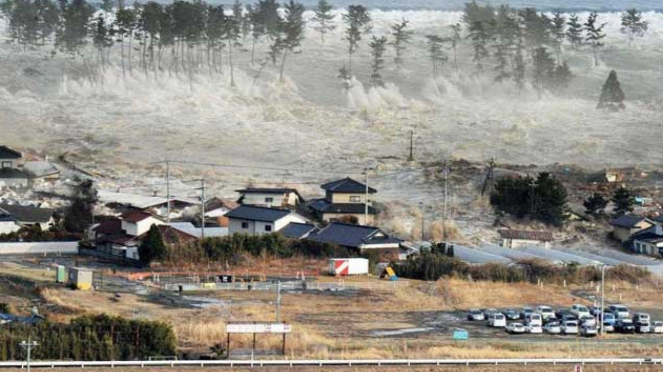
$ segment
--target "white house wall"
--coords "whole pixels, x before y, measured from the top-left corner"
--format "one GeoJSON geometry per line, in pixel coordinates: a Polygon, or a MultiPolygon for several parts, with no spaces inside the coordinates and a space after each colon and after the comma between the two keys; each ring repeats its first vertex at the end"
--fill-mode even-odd
{"type": "Polygon", "coordinates": [[[2,221],[4,222],[0,222],[0,235],[5,234],[9,234],[17,231],[21,228],[20,227],[19,225],[12,221],[2,221]]]}

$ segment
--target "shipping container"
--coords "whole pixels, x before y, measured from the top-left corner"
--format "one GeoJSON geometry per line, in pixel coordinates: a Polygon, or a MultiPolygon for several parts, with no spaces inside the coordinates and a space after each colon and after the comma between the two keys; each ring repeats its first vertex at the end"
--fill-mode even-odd
{"type": "Polygon", "coordinates": [[[369,260],[364,258],[346,258],[342,259],[329,259],[329,274],[335,276],[363,275],[367,275],[369,272],[369,260]]]}
{"type": "Polygon", "coordinates": [[[75,267],[71,267],[69,270],[68,281],[71,286],[76,289],[83,290],[88,290],[92,288],[93,282],[93,271],[89,269],[79,268],[75,267]]]}

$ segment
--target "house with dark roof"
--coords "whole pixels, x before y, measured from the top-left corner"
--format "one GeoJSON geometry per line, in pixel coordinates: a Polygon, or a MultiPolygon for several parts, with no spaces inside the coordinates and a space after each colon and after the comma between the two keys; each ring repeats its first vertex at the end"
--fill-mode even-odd
{"type": "Polygon", "coordinates": [[[610,221],[610,224],[613,228],[613,237],[623,243],[629,240],[631,236],[640,231],[649,228],[655,224],[652,220],[640,216],[627,214],[618,217],[610,221]]]}
{"type": "Polygon", "coordinates": [[[307,238],[310,234],[314,233],[317,229],[315,225],[309,223],[305,223],[291,222],[278,232],[287,238],[296,239],[303,239],[307,238]]]}
{"type": "Polygon", "coordinates": [[[5,214],[4,212],[0,212],[0,235],[6,234],[10,234],[18,231],[21,227],[17,220],[9,214],[5,214]]]}
{"type": "Polygon", "coordinates": [[[502,229],[498,231],[502,239],[502,246],[506,248],[516,248],[526,246],[542,246],[546,248],[550,248],[554,237],[550,231],[536,231],[524,230],[502,229]]]}
{"type": "Polygon", "coordinates": [[[226,216],[229,220],[229,234],[232,235],[239,233],[254,235],[266,234],[280,231],[290,223],[294,222],[299,223],[306,223],[307,221],[301,216],[286,209],[280,209],[249,205],[241,205],[241,206],[227,213],[226,216]]]}
{"type": "Polygon", "coordinates": [[[22,153],[6,146],[0,146],[0,189],[5,187],[10,188],[18,188],[27,187],[29,184],[29,176],[19,168],[23,166],[23,157],[22,153]]]}
{"type": "Polygon", "coordinates": [[[258,188],[250,187],[245,189],[235,190],[241,195],[237,202],[244,205],[255,205],[268,207],[296,209],[300,204],[305,203],[304,199],[295,188],[258,188]]]}
{"type": "Polygon", "coordinates": [[[643,230],[637,232],[632,235],[630,247],[634,252],[653,256],[660,257],[663,249],[663,226],[657,224],[643,230]]]}
{"type": "Polygon", "coordinates": [[[366,226],[337,222],[333,222],[328,225],[317,232],[310,234],[308,239],[317,242],[333,244],[356,250],[360,253],[365,253],[368,251],[378,251],[381,253],[389,253],[398,256],[402,240],[397,238],[391,237],[377,227],[370,226],[366,226]]]}
{"type": "Polygon", "coordinates": [[[0,169],[5,169],[10,168],[15,169],[19,168],[20,164],[22,163],[23,157],[22,153],[7,146],[0,146],[0,169]]]}
{"type": "Polygon", "coordinates": [[[317,218],[325,222],[330,222],[342,220],[347,218],[354,219],[361,225],[369,225],[373,224],[377,211],[373,206],[373,195],[377,193],[377,190],[350,178],[346,178],[321,185],[321,187],[325,192],[325,198],[313,200],[307,206],[313,211],[317,218]]]}
{"type": "Polygon", "coordinates": [[[10,216],[15,220],[18,225],[27,227],[38,226],[43,230],[47,230],[55,224],[54,217],[54,210],[50,209],[40,208],[32,206],[24,206],[16,204],[1,203],[0,206],[0,215],[5,216],[10,216]]]}

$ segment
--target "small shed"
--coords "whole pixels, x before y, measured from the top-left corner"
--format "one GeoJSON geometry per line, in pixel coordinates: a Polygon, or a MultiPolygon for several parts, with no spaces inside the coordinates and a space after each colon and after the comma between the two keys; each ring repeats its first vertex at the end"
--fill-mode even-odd
{"type": "Polygon", "coordinates": [[[88,290],[92,288],[93,282],[93,272],[91,269],[75,267],[70,267],[68,275],[68,283],[75,289],[84,290],[88,290]]]}
{"type": "Polygon", "coordinates": [[[549,249],[553,240],[553,234],[549,231],[539,231],[519,230],[503,229],[498,231],[502,239],[502,246],[506,248],[515,248],[532,245],[538,246],[542,246],[549,249]]]}
{"type": "Polygon", "coordinates": [[[369,272],[369,260],[364,258],[345,258],[341,259],[329,259],[329,275],[339,276],[362,275],[367,275],[369,272]]]}

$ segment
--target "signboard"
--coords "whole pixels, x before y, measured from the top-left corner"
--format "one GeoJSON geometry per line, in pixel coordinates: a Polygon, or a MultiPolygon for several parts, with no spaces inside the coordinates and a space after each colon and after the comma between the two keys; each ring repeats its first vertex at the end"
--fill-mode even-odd
{"type": "Polygon", "coordinates": [[[453,340],[467,340],[469,339],[469,335],[467,330],[463,329],[455,329],[453,333],[453,340]]]}
{"type": "Polygon", "coordinates": [[[243,323],[239,324],[228,324],[225,331],[229,334],[242,334],[265,333],[280,334],[291,333],[292,326],[290,324],[276,323],[243,323]]]}
{"type": "Polygon", "coordinates": [[[219,275],[219,280],[223,283],[232,283],[233,281],[233,276],[229,275],[221,275],[220,277],[219,275]]]}

